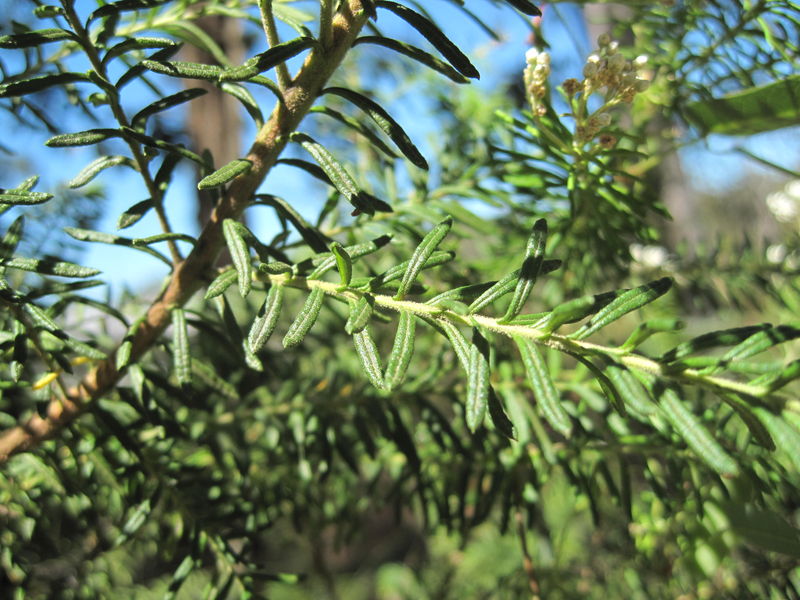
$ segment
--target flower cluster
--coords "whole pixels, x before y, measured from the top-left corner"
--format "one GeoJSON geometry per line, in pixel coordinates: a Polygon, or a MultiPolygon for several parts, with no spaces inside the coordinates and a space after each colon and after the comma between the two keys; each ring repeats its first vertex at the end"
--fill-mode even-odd
{"type": "Polygon", "coordinates": [[[527,97],[533,112],[537,116],[543,116],[546,112],[546,106],[542,101],[545,97],[547,93],[546,83],[550,73],[550,55],[546,52],[531,48],[526,52],[526,67],[524,71],[524,81],[527,97]]]}
{"type": "MultiPolygon", "coordinates": [[[[622,103],[630,103],[638,93],[645,91],[650,83],[642,74],[647,64],[647,56],[640,56],[630,62],[619,51],[619,44],[603,33],[598,39],[598,50],[589,56],[583,69],[584,80],[572,78],[565,80],[560,88],[573,109],[572,115],[575,119],[575,143],[582,145],[596,139],[598,148],[609,149],[616,145],[618,138],[604,130],[612,124],[611,108],[622,103]],[[590,113],[588,109],[588,98],[596,93],[602,95],[604,101],[601,107],[590,113]]],[[[547,80],[550,74],[550,54],[531,48],[526,54],[526,64],[524,76],[526,94],[535,118],[546,115],[547,80]]]]}
{"type": "Polygon", "coordinates": [[[630,103],[637,93],[645,91],[649,85],[649,81],[638,76],[640,72],[647,64],[647,56],[640,56],[629,62],[618,50],[619,46],[618,42],[611,39],[608,34],[602,34],[598,39],[599,50],[589,56],[583,70],[584,79],[583,90],[587,96],[599,89],[606,88],[606,102],[613,100],[630,103]]]}

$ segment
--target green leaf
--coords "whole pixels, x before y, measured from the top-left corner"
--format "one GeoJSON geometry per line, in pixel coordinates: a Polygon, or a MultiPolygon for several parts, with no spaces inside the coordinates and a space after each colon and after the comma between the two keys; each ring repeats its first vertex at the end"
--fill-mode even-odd
{"type": "Polygon", "coordinates": [[[657,407],[652,400],[647,392],[641,384],[630,371],[615,365],[610,365],[605,368],[605,373],[623,401],[633,412],[641,416],[648,416],[653,414],[657,411],[657,407]]]}
{"type": "Polygon", "coordinates": [[[639,324],[622,345],[620,349],[627,351],[633,350],[654,334],[662,332],[672,332],[677,331],[685,327],[685,323],[677,319],[666,318],[664,319],[656,319],[639,324]]]}
{"type": "Polygon", "coordinates": [[[665,386],[658,395],[659,406],[661,411],[676,431],[701,460],[721,475],[725,477],[735,477],[739,472],[739,468],[735,461],[711,435],[694,414],[688,409],[675,390],[665,386]]]}
{"type": "Polygon", "coordinates": [[[494,389],[490,385],[488,400],[489,415],[495,428],[503,435],[507,438],[514,440],[518,438],[513,424],[506,413],[494,389]]]}
{"type": "Polygon", "coordinates": [[[535,343],[526,338],[515,336],[513,338],[519,349],[528,378],[541,413],[554,429],[565,437],[571,436],[572,425],[568,414],[561,404],[561,400],[550,375],[549,370],[535,343]]]}
{"type": "Polygon", "coordinates": [[[44,203],[53,198],[53,194],[38,192],[34,192],[23,190],[4,190],[0,189],[0,204],[17,205],[31,205],[44,203]]]}
{"type": "Polygon", "coordinates": [[[751,434],[759,444],[768,450],[773,452],[777,448],[768,430],[752,410],[752,406],[742,398],[733,394],[719,393],[720,397],[730,406],[734,409],[743,422],[744,422],[751,434]]]}
{"type": "Polygon", "coordinates": [[[663,278],[627,291],[623,293],[597,313],[588,324],[569,336],[578,340],[586,338],[607,325],[619,319],[626,314],[648,304],[667,292],[672,287],[672,280],[668,278],[663,278]]]}
{"type": "Polygon", "coordinates": [[[36,77],[25,80],[17,81],[0,85],[0,97],[16,97],[38,92],[55,86],[62,87],[74,83],[91,81],[86,75],[78,73],[55,73],[36,77]]]}
{"type": "Polygon", "coordinates": [[[345,331],[349,334],[353,334],[359,332],[365,328],[369,321],[373,313],[374,307],[374,298],[369,294],[364,294],[359,300],[351,305],[348,319],[345,325],[345,331]]]}
{"type": "Polygon", "coordinates": [[[87,26],[93,21],[100,18],[118,16],[120,13],[138,10],[142,10],[157,7],[171,1],[169,0],[119,0],[106,4],[100,7],[91,13],[87,21],[87,26]]]}
{"type": "Polygon", "coordinates": [[[532,3],[527,0],[506,0],[506,2],[521,12],[527,15],[532,16],[541,16],[542,14],[539,8],[538,8],[532,3]]]}
{"type": "Polygon", "coordinates": [[[135,248],[156,258],[171,267],[172,263],[162,254],[153,249],[135,245],[133,240],[112,234],[101,232],[77,228],[65,227],[64,231],[76,240],[117,245],[125,247],[135,248]]]}
{"type": "Polygon", "coordinates": [[[133,225],[139,221],[150,209],[154,207],[154,202],[150,199],[146,199],[135,204],[122,213],[119,218],[117,224],[117,229],[124,229],[133,225]]]}
{"type": "Polygon", "coordinates": [[[233,263],[236,269],[240,293],[242,297],[246,297],[251,288],[252,276],[252,267],[249,249],[242,233],[240,224],[235,219],[225,219],[223,222],[223,232],[231,257],[233,263]]]}
{"type": "MultiPolygon", "coordinates": [[[[383,141],[378,133],[364,123],[354,118],[348,116],[338,111],[326,106],[314,106],[309,111],[315,113],[324,114],[338,121],[363,136],[377,149],[393,160],[400,156],[383,141]]],[[[332,185],[329,179],[316,165],[311,165],[319,171],[311,173],[330,185],[332,185]]],[[[279,162],[283,162],[308,170],[305,165],[300,164],[296,159],[284,159],[279,162]]]]}
{"type": "Polygon", "coordinates": [[[69,262],[60,261],[50,258],[39,259],[18,257],[0,260],[0,266],[7,268],[11,268],[34,272],[44,275],[53,275],[65,277],[82,278],[90,277],[99,274],[100,270],[82,266],[69,262]]]}
{"type": "Polygon", "coordinates": [[[790,325],[780,325],[776,327],[770,327],[755,333],[741,342],[725,354],[721,359],[725,361],[742,360],[751,357],[777,345],[796,339],[800,336],[800,329],[790,325]]]}
{"type": "Polygon", "coordinates": [[[131,126],[137,129],[143,129],[148,118],[153,115],[186,102],[190,101],[207,93],[207,90],[200,88],[190,88],[160,99],[152,103],[134,115],[131,120],[131,126]]]}
{"type": "Polygon", "coordinates": [[[318,288],[314,288],[305,302],[302,308],[290,326],[282,341],[284,348],[290,348],[299,345],[313,325],[319,315],[322,305],[324,297],[324,293],[322,289],[318,288]]]}
{"type": "Polygon", "coordinates": [[[239,100],[242,105],[253,120],[258,130],[264,125],[264,118],[258,103],[253,95],[244,86],[228,82],[220,84],[221,90],[239,100]]]}
{"type": "Polygon", "coordinates": [[[467,395],[465,405],[466,422],[469,430],[473,433],[479,428],[483,421],[488,404],[489,396],[489,385],[490,375],[488,342],[481,334],[477,328],[473,328],[473,337],[469,349],[467,364],[467,395]]]}
{"type": "Polygon", "coordinates": [[[284,287],[279,285],[272,285],[269,290],[268,294],[251,327],[248,337],[248,345],[251,352],[255,354],[265,345],[275,328],[283,303],[284,287]]]}
{"type": "Polygon", "coordinates": [[[177,47],[181,44],[166,38],[144,37],[130,38],[109,48],[103,57],[102,61],[105,65],[111,60],[128,52],[149,49],[161,49],[171,47],[177,47]]]}
{"type": "Polygon", "coordinates": [[[525,254],[518,279],[514,290],[514,294],[505,314],[498,322],[506,323],[520,313],[536,282],[543,263],[547,234],[547,224],[545,219],[538,219],[534,224],[531,234],[527,242],[525,254]]]}
{"type": "Polygon", "coordinates": [[[0,48],[10,49],[27,48],[47,43],[66,40],[72,40],[77,41],[77,36],[70,31],[55,28],[30,31],[19,34],[0,36],[0,48]]]}
{"type": "Polygon", "coordinates": [[[551,333],[555,331],[564,324],[576,322],[583,319],[589,315],[597,312],[598,308],[597,296],[591,295],[587,295],[561,304],[557,306],[545,317],[541,321],[537,326],[546,332],[551,333]]]}
{"type": "MultiPolygon", "coordinates": [[[[376,290],[388,283],[402,278],[410,266],[411,260],[408,260],[393,266],[383,273],[372,279],[370,283],[370,289],[376,290]]],[[[455,254],[450,251],[442,251],[436,250],[426,260],[422,267],[422,270],[443,265],[453,260],[455,254]]]]}
{"type": "Polygon", "coordinates": [[[751,337],[753,335],[764,330],[770,326],[766,325],[757,325],[710,332],[696,337],[684,342],[672,349],[662,355],[659,360],[662,362],[669,363],[683,358],[700,351],[720,346],[728,346],[737,345],[751,337]]]}
{"type": "Polygon", "coordinates": [[[424,237],[417,247],[409,260],[408,266],[402,278],[398,291],[394,297],[395,300],[402,300],[427,261],[447,234],[452,226],[452,218],[449,217],[436,225],[424,237]]]}
{"type": "Polygon", "coordinates": [[[360,108],[390,137],[410,162],[419,168],[427,170],[428,166],[427,162],[402,128],[378,103],[360,93],[342,87],[331,87],[323,90],[322,94],[334,94],[346,99],[360,108]]]}
{"type": "Polygon", "coordinates": [[[309,223],[288,203],[284,200],[278,197],[269,195],[260,194],[256,196],[256,200],[275,209],[279,216],[285,218],[292,224],[303,239],[313,251],[320,253],[329,251],[325,238],[318,230],[309,223]]]}
{"type": "Polygon", "coordinates": [[[352,259],[343,246],[338,242],[334,241],[331,245],[330,249],[334,256],[339,273],[342,285],[346,287],[349,286],[352,278],[352,259]]]}
{"type": "Polygon", "coordinates": [[[301,37],[273,46],[268,50],[247,60],[243,65],[224,69],[219,76],[219,81],[223,82],[234,81],[245,81],[286,61],[303,51],[316,45],[316,40],[310,37],[301,37]]]}
{"type": "Polygon", "coordinates": [[[765,550],[790,556],[796,559],[800,559],[800,529],[795,528],[779,514],[770,510],[764,510],[731,501],[720,501],[719,505],[728,517],[732,531],[743,538],[747,542],[765,550]]]}
{"type": "Polygon", "coordinates": [[[779,414],[774,414],[764,407],[757,406],[752,408],[752,411],[764,426],[772,439],[778,451],[780,452],[789,460],[795,471],[800,472],[800,430],[799,430],[779,414]]]}
{"type": "Polygon", "coordinates": [[[391,11],[407,22],[426,38],[450,63],[456,70],[466,77],[480,79],[480,74],[465,55],[445,35],[435,24],[420,14],[400,4],[386,0],[377,0],[376,6],[391,11]]]}
{"type": "Polygon", "coordinates": [[[382,46],[404,55],[444,75],[453,81],[460,84],[469,83],[469,79],[463,76],[449,64],[426,52],[416,47],[392,38],[381,36],[363,36],[356,39],[353,45],[366,44],[368,43],[382,46]]]}
{"type": "Polygon", "coordinates": [[[71,180],[67,184],[69,188],[74,189],[80,188],[91,181],[101,172],[106,169],[119,165],[125,165],[136,170],[136,165],[129,157],[123,156],[101,156],[88,165],[71,180]]]}
{"type": "Polygon", "coordinates": [[[209,300],[224,293],[232,284],[238,280],[238,273],[235,269],[229,268],[218,274],[208,287],[204,299],[209,300]]]}
{"type": "Polygon", "coordinates": [[[202,179],[197,185],[198,190],[202,190],[220,187],[224,185],[238,176],[244,173],[249,172],[252,167],[252,161],[245,159],[235,159],[202,179]]]}
{"type": "Polygon", "coordinates": [[[455,288],[441,293],[426,301],[426,304],[434,306],[449,302],[467,302],[474,299],[493,286],[494,282],[485,282],[487,283],[472,284],[455,288]]]}
{"type": "Polygon", "coordinates": [[[370,198],[360,191],[355,181],[343,166],[333,156],[328,150],[308,135],[296,132],[291,135],[291,140],[300,144],[317,162],[331,181],[336,189],[359,211],[372,215],[377,210],[370,198]]]}
{"type": "Polygon", "coordinates": [[[377,389],[382,391],[386,389],[384,385],[383,372],[379,354],[376,345],[369,332],[369,328],[365,328],[360,331],[353,334],[353,341],[363,369],[372,385],[377,389]]]}
{"type": "MultiPolygon", "coordinates": [[[[491,303],[514,290],[521,273],[521,269],[517,269],[502,278],[478,297],[468,308],[468,314],[472,314],[479,311],[487,305],[491,303]]],[[[540,274],[545,274],[554,271],[562,265],[560,260],[547,260],[541,265],[540,274]]]]}
{"type": "MultiPolygon", "coordinates": [[[[384,235],[369,241],[345,247],[345,249],[353,261],[366,255],[373,253],[388,243],[391,239],[389,235],[384,235]]],[[[310,261],[317,266],[306,278],[313,279],[319,278],[327,272],[336,266],[336,260],[332,253],[327,253],[310,261]]]]}
{"type": "Polygon", "coordinates": [[[191,358],[185,312],[180,308],[173,308],[172,313],[173,341],[173,356],[174,370],[179,386],[184,387],[191,383],[191,358]]]}
{"type": "Polygon", "coordinates": [[[51,138],[44,143],[49,147],[72,147],[77,146],[92,145],[111,138],[122,137],[122,131],[115,129],[92,129],[84,131],[58,135],[51,138]]]}
{"type": "Polygon", "coordinates": [[[400,386],[404,379],[414,351],[415,331],[416,319],[413,313],[405,311],[401,311],[393,345],[384,376],[385,386],[389,391],[400,386]]]}
{"type": "Polygon", "coordinates": [[[8,228],[2,239],[0,242],[0,261],[10,258],[15,250],[21,238],[24,224],[24,217],[20,214],[8,228]]]}
{"type": "Polygon", "coordinates": [[[706,134],[713,133],[732,135],[750,135],[794,125],[800,124],[800,75],[794,74],[762,86],[752,87],[718,98],[713,98],[694,102],[685,108],[685,117],[706,134]]]}
{"type": "Polygon", "coordinates": [[[141,66],[153,72],[178,78],[195,79],[217,82],[223,71],[222,67],[214,65],[181,61],[151,60],[141,60],[141,66]]]}

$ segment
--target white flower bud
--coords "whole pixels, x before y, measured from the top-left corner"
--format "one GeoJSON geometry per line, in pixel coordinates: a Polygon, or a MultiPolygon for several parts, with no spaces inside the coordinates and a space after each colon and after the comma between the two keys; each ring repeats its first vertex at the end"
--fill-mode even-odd
{"type": "Polygon", "coordinates": [[[539,53],[538,49],[534,48],[530,48],[525,55],[526,63],[530,65],[536,64],[539,53]]]}
{"type": "Polygon", "coordinates": [[[549,53],[545,52],[538,53],[536,60],[536,64],[539,65],[550,66],[551,58],[549,53]]]}
{"type": "Polygon", "coordinates": [[[612,55],[616,53],[619,47],[619,42],[615,40],[610,42],[606,48],[606,51],[608,55],[612,55]]]}
{"type": "Polygon", "coordinates": [[[647,65],[649,59],[647,55],[639,55],[634,59],[633,64],[636,68],[642,68],[647,65]]]}

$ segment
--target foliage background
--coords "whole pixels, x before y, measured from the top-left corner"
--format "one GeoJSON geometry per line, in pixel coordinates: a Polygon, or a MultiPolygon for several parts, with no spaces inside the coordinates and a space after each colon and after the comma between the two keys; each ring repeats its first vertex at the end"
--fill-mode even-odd
{"type": "MultiPolygon", "coordinates": [[[[1,594],[11,597],[318,597],[345,598],[798,597],[800,410],[797,403],[798,223],[797,164],[754,153],[749,136],[797,124],[798,5],[793,2],[704,2],[580,6],[591,23],[622,41],[619,52],[628,62],[645,53],[648,90],[608,112],[612,121],[588,140],[579,138],[580,112],[555,90],[567,77],[582,79],[584,40],[577,7],[549,4],[541,23],[515,11],[527,2],[404,3],[437,22],[441,29],[403,21],[383,2],[360,34],[403,40],[437,56],[439,73],[373,44],[356,45],[327,84],[319,77],[349,46],[338,42],[361,27],[373,3],[287,2],[122,2],[70,2],[26,12],[4,26],[0,96],[14,135],[3,143],[2,348],[1,594]],[[282,68],[222,86],[216,69],[209,89],[234,93],[250,108],[237,118],[267,116],[276,92],[287,98],[288,112],[274,114],[282,126],[292,121],[293,93],[324,85],[361,91],[398,120],[394,125],[364,101],[325,93],[298,128],[312,138],[294,138],[262,185],[259,148],[247,155],[255,167],[202,153],[185,105],[140,116],[144,106],[198,84],[168,77],[170,40],[201,47],[209,64],[232,68],[201,16],[240,22],[248,57],[265,50],[264,36],[319,38],[312,49],[301,39],[287,70],[305,69],[292,86],[282,68]],[[697,143],[730,144],[752,158],[753,188],[697,187],[681,173],[675,151],[697,143]],[[83,241],[126,249],[131,271],[164,262],[167,290],[107,293],[83,241]],[[545,94],[531,94],[522,81],[525,47],[500,51],[510,20],[518,20],[537,49],[552,51],[545,94]],[[42,166],[26,140],[50,140],[70,167],[47,185],[53,197],[37,196],[29,176],[42,166]],[[117,229],[106,198],[125,198],[126,212],[150,194],[147,216],[131,229],[117,229]],[[415,322],[410,366],[399,384],[375,366],[402,363],[396,331],[415,322]],[[190,223],[196,201],[186,182],[204,179],[219,218],[190,223]],[[499,302],[485,303],[470,321],[468,306],[488,288],[519,268],[499,302]],[[61,134],[100,128],[118,130],[82,152],[61,134]],[[471,60],[441,41],[449,35],[496,85],[492,89],[455,83],[474,76],[471,60]],[[127,45],[105,68],[97,59],[121,41],[147,36],[168,40],[127,45]],[[313,326],[296,346],[299,314],[311,314],[313,326]],[[368,336],[353,322],[373,302],[368,336]],[[381,295],[387,272],[403,262],[392,289],[381,295]],[[271,337],[264,317],[281,296],[271,337]],[[571,37],[547,25],[561,13],[571,37]],[[245,208],[251,234],[234,223],[245,208]],[[128,70],[135,76],[126,87],[114,82],[128,70]],[[439,264],[405,277],[428,260],[439,264]],[[50,234],[67,226],[72,239],[50,234]],[[332,29],[327,10],[341,15],[332,29]]],[[[624,88],[602,88],[587,105],[593,112],[624,88]]],[[[259,137],[279,154],[286,139],[259,137]]],[[[246,147],[257,127],[243,126],[246,147]]]]}

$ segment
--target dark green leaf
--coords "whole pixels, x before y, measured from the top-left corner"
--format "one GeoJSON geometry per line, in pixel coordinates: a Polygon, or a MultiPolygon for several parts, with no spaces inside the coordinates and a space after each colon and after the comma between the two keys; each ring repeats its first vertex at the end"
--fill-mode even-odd
{"type": "Polygon", "coordinates": [[[316,44],[316,40],[309,37],[300,37],[274,46],[268,50],[253,57],[240,66],[224,69],[219,76],[219,81],[223,82],[230,81],[245,81],[284,62],[316,44]]]}
{"type": "Polygon", "coordinates": [[[279,285],[272,285],[269,290],[268,294],[251,327],[248,337],[248,345],[251,352],[255,354],[265,345],[275,328],[283,303],[284,287],[279,285]]]}
{"type": "Polygon", "coordinates": [[[80,278],[90,277],[99,274],[100,270],[82,266],[69,262],[60,261],[50,258],[39,259],[18,257],[14,257],[9,259],[4,259],[0,262],[0,266],[7,268],[11,268],[34,272],[44,275],[51,275],[80,278]]]}
{"type": "Polygon", "coordinates": [[[739,472],[739,468],[735,461],[711,435],[698,419],[686,406],[673,388],[663,388],[658,397],[660,410],[676,431],[700,459],[721,475],[728,477],[735,477],[739,472]]]}
{"type": "Polygon", "coordinates": [[[264,125],[264,118],[258,103],[251,93],[246,88],[241,85],[230,83],[223,83],[219,86],[224,92],[236,98],[243,106],[253,120],[258,130],[264,125]]]}
{"type": "MultiPolygon", "coordinates": [[[[396,280],[402,278],[408,270],[411,261],[409,260],[398,264],[371,280],[369,289],[376,290],[388,283],[396,280]]],[[[450,251],[441,251],[437,250],[430,255],[422,266],[422,270],[442,265],[452,261],[455,255],[450,251]]]]}
{"type": "Polygon", "coordinates": [[[282,343],[285,348],[290,348],[299,345],[302,341],[315,322],[320,312],[325,294],[321,288],[314,288],[305,302],[301,310],[292,323],[284,337],[282,343]]]}
{"type": "Polygon", "coordinates": [[[191,381],[191,359],[186,319],[183,309],[175,307],[172,311],[173,341],[173,358],[175,374],[178,382],[182,387],[188,385],[191,381]]]}
{"type": "Polygon", "coordinates": [[[242,233],[240,224],[236,221],[232,219],[225,219],[223,222],[223,232],[229,251],[231,255],[231,259],[236,269],[240,293],[242,297],[246,297],[251,288],[252,276],[252,270],[251,259],[249,249],[242,233]]]}
{"type": "Polygon", "coordinates": [[[402,278],[398,291],[394,297],[395,300],[402,300],[406,294],[409,288],[425,265],[425,263],[430,257],[447,234],[452,226],[452,218],[449,217],[436,225],[424,237],[417,247],[409,260],[408,266],[402,278]]]}
{"type": "Polygon", "coordinates": [[[154,205],[153,201],[150,198],[139,202],[127,209],[119,218],[117,224],[118,229],[124,229],[133,225],[139,221],[154,205]]]}
{"type": "Polygon", "coordinates": [[[679,320],[666,318],[668,319],[656,319],[639,324],[626,341],[622,344],[621,349],[626,350],[633,350],[655,333],[676,331],[685,327],[685,323],[679,320]]]}
{"type": "Polygon", "coordinates": [[[33,192],[22,190],[4,190],[0,189],[0,204],[17,205],[27,205],[40,204],[46,202],[54,197],[52,194],[37,192],[33,192]]]}
{"type": "Polygon", "coordinates": [[[2,239],[0,242],[0,261],[10,258],[15,250],[21,238],[24,224],[24,217],[20,214],[8,228],[2,239]]]}
{"type": "Polygon", "coordinates": [[[527,15],[532,16],[541,16],[542,14],[539,8],[532,3],[527,0],[506,0],[506,2],[521,12],[527,15]]]}
{"type": "Polygon", "coordinates": [[[323,90],[322,94],[334,94],[346,99],[354,104],[367,113],[374,122],[389,136],[408,159],[416,166],[428,170],[427,162],[402,128],[378,103],[360,93],[342,87],[331,87],[323,90]]]}
{"type": "Polygon", "coordinates": [[[143,37],[129,38],[109,48],[102,60],[105,65],[111,60],[128,52],[138,50],[174,47],[181,45],[174,41],[166,38],[143,37]]]}
{"type": "Polygon", "coordinates": [[[101,156],[85,167],[81,172],[68,182],[68,187],[75,189],[82,187],[91,181],[101,172],[106,169],[119,165],[126,165],[136,170],[136,165],[130,157],[122,156],[101,156]]]}
{"type": "Polygon", "coordinates": [[[495,428],[503,435],[508,438],[514,440],[518,438],[513,424],[506,413],[501,402],[493,388],[490,385],[488,400],[489,415],[495,428]]]}
{"type": "Polygon", "coordinates": [[[369,328],[365,328],[360,331],[353,334],[353,341],[362,366],[368,378],[374,387],[381,391],[385,390],[382,367],[379,354],[376,346],[369,332],[369,328]]]}
{"type": "Polygon", "coordinates": [[[403,19],[423,35],[452,65],[458,71],[466,77],[480,79],[480,74],[465,55],[452,43],[438,27],[424,16],[400,4],[386,0],[378,0],[375,6],[389,10],[403,19]]]}
{"type": "Polygon", "coordinates": [[[720,346],[731,346],[739,344],[751,336],[770,326],[760,325],[758,326],[750,326],[710,332],[696,337],[675,347],[661,356],[660,361],[669,363],[683,358],[700,351],[720,346]]]}
{"type": "Polygon", "coordinates": [[[118,137],[122,137],[122,131],[115,129],[92,129],[85,131],[54,136],[45,142],[45,145],[49,147],[68,147],[90,145],[95,144],[108,139],[118,137]]]}
{"type": "Polygon", "coordinates": [[[223,271],[218,275],[214,279],[209,285],[206,293],[204,297],[207,301],[224,293],[232,284],[238,280],[238,274],[235,268],[230,268],[223,271]]]}
{"type": "MultiPolygon", "coordinates": [[[[478,297],[468,308],[468,313],[471,314],[479,311],[484,307],[489,304],[515,289],[516,285],[521,273],[521,269],[517,269],[502,278],[478,297]]],[[[554,271],[562,265],[560,260],[545,260],[540,269],[540,274],[545,274],[554,271]]]]}
{"type": "Polygon", "coordinates": [[[179,78],[207,80],[217,82],[223,70],[221,66],[181,61],[147,60],[143,60],[140,64],[148,70],[161,74],[179,78]]]}
{"type": "Polygon", "coordinates": [[[16,97],[38,92],[56,86],[62,87],[74,83],[91,81],[85,74],[64,72],[39,76],[25,80],[17,81],[0,85],[0,97],[16,97]]]}
{"type": "Polygon", "coordinates": [[[400,386],[404,379],[413,354],[415,338],[415,316],[412,312],[401,311],[396,334],[384,377],[386,387],[389,391],[400,386]]]}
{"type": "Polygon", "coordinates": [[[349,316],[345,326],[345,331],[351,335],[360,331],[366,327],[372,315],[374,308],[374,299],[370,294],[365,294],[356,302],[351,304],[349,316]]]}
{"type": "Polygon", "coordinates": [[[668,278],[663,278],[627,291],[623,293],[597,313],[589,323],[569,336],[578,339],[584,339],[609,324],[617,320],[626,314],[648,304],[667,292],[672,287],[672,280],[668,278]]]}
{"type": "Polygon", "coordinates": [[[467,377],[467,395],[465,405],[466,422],[469,430],[474,433],[482,424],[488,404],[490,385],[489,349],[487,341],[476,328],[474,328],[472,341],[469,347],[467,377]]]}
{"type": "Polygon", "coordinates": [[[525,254],[518,279],[514,290],[514,294],[506,312],[499,322],[506,323],[514,318],[521,311],[535,284],[544,261],[544,256],[547,234],[547,224],[545,219],[538,219],[534,224],[531,234],[527,242],[525,254]]]}
{"type": "Polygon", "coordinates": [[[354,46],[360,44],[367,43],[379,45],[388,48],[415,60],[420,63],[444,75],[453,81],[460,84],[468,83],[469,79],[463,76],[449,64],[422,50],[414,46],[388,37],[380,36],[364,36],[359,38],[355,41],[354,46]]]}
{"type": "Polygon", "coordinates": [[[240,175],[249,171],[252,167],[252,161],[245,159],[235,159],[209,175],[205,177],[197,184],[197,189],[202,190],[209,189],[222,186],[240,175]]]}
{"type": "Polygon", "coordinates": [[[0,48],[12,49],[17,48],[26,48],[40,45],[46,43],[60,41],[68,39],[78,41],[74,33],[61,29],[53,28],[51,29],[35,30],[19,34],[0,36],[0,48]]]}
{"type": "Polygon", "coordinates": [[[561,404],[561,400],[550,375],[549,370],[535,343],[526,338],[514,336],[514,340],[518,347],[525,367],[529,382],[533,390],[536,401],[542,414],[551,426],[558,432],[567,437],[571,436],[572,425],[568,414],[561,404]]]}
{"type": "Polygon", "coordinates": [[[269,195],[256,195],[257,201],[273,207],[280,216],[286,218],[295,228],[310,248],[316,252],[320,253],[328,251],[328,247],[324,237],[318,230],[309,223],[288,203],[284,200],[278,197],[269,195]]]}
{"type": "Polygon", "coordinates": [[[155,114],[189,101],[206,94],[207,90],[199,88],[190,88],[160,99],[152,103],[137,113],[131,120],[132,127],[137,128],[144,128],[146,122],[149,117],[155,114]]]}
{"type": "Polygon", "coordinates": [[[352,278],[352,260],[346,249],[338,242],[334,241],[331,245],[330,249],[334,256],[340,276],[341,282],[344,287],[349,286],[352,278]]]}
{"type": "Polygon", "coordinates": [[[87,25],[93,21],[100,18],[116,16],[123,12],[148,9],[160,6],[171,0],[118,0],[104,5],[92,12],[87,21],[87,25]]]}

